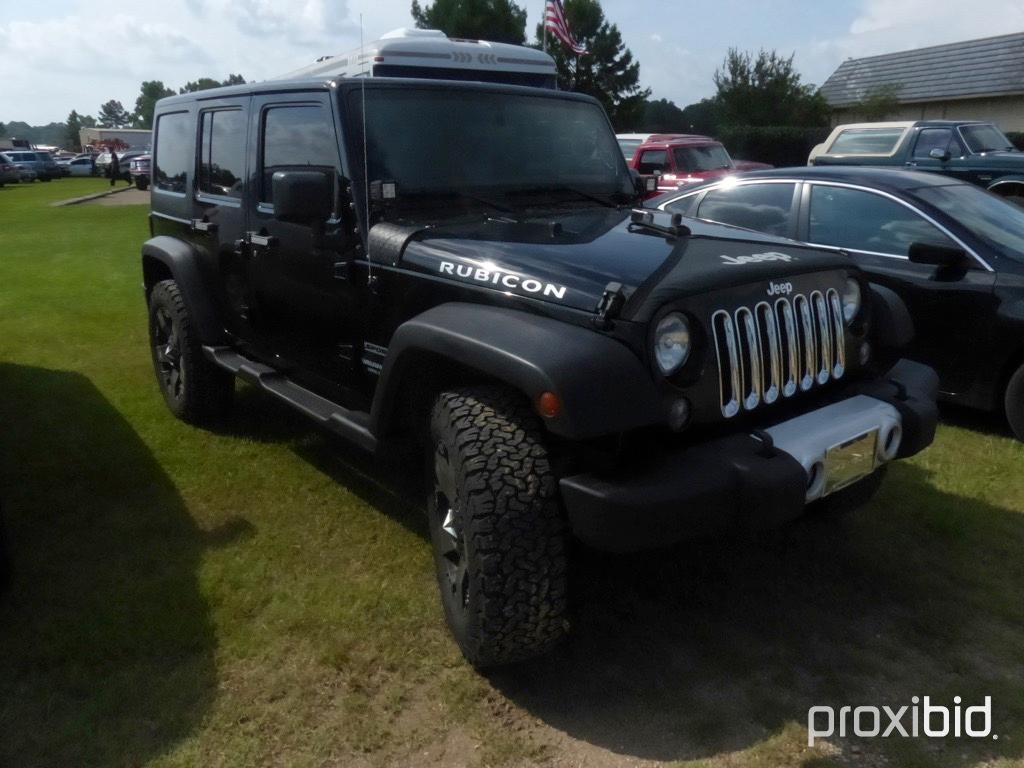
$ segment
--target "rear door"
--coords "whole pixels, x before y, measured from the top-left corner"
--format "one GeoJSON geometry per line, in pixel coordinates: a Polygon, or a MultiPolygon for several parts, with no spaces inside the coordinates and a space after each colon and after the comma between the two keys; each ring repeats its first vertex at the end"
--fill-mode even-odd
{"type": "Polygon", "coordinates": [[[895,290],[905,301],[915,323],[916,336],[909,351],[911,356],[936,368],[940,376],[942,390],[949,394],[963,393],[969,388],[991,349],[993,329],[991,320],[995,315],[992,305],[995,273],[973,256],[968,267],[956,270],[912,263],[908,256],[909,246],[916,241],[951,247],[965,247],[962,243],[916,208],[892,196],[876,191],[822,182],[808,182],[805,187],[799,238],[815,245],[843,249],[877,282],[895,290]]]}
{"type": "Polygon", "coordinates": [[[242,95],[232,98],[199,102],[196,119],[197,135],[195,166],[195,183],[190,220],[195,242],[209,250],[212,257],[207,263],[214,264],[228,328],[243,344],[251,349],[257,344],[256,330],[259,308],[255,293],[251,262],[245,238],[247,223],[245,201],[250,184],[246,150],[251,96],[242,95]]]}

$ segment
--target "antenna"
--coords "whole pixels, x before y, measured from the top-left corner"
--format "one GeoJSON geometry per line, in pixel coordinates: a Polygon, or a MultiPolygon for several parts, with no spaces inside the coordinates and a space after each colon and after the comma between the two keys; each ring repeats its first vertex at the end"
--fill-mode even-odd
{"type": "Polygon", "coordinates": [[[366,251],[367,263],[367,284],[371,286],[374,281],[372,255],[370,251],[370,184],[368,176],[368,161],[366,123],[366,101],[365,97],[366,63],[364,48],[362,12],[359,16],[360,30],[360,60],[363,70],[361,74],[361,111],[364,169],[364,189],[365,223],[367,239],[366,251]]]}

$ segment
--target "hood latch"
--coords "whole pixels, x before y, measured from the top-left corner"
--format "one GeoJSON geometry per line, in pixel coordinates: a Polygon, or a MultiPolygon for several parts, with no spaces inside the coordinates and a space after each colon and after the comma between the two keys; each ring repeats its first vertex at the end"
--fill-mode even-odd
{"type": "Polygon", "coordinates": [[[611,320],[617,316],[626,299],[622,284],[617,282],[609,282],[606,287],[596,307],[596,316],[593,324],[600,329],[608,329],[611,325],[611,320]]]}

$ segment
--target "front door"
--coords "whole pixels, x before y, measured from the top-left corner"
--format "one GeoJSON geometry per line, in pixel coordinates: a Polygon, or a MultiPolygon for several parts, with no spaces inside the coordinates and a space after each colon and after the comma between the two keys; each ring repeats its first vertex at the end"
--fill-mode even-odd
{"type": "Polygon", "coordinates": [[[960,140],[955,130],[950,127],[921,128],[916,138],[911,158],[907,163],[908,167],[917,170],[938,172],[969,182],[978,183],[977,170],[970,154],[960,140]],[[931,157],[935,150],[942,153],[943,157],[931,157]]]}
{"type": "Polygon", "coordinates": [[[355,305],[356,294],[346,266],[353,260],[357,238],[353,236],[339,153],[340,143],[328,95],[321,92],[256,97],[253,106],[250,132],[256,139],[251,161],[256,170],[253,176],[253,206],[246,237],[256,278],[255,286],[260,306],[259,333],[278,367],[289,371],[293,378],[329,397],[341,397],[343,388],[350,384],[358,311],[355,305]],[[274,172],[290,170],[320,171],[330,179],[333,191],[332,214],[327,220],[299,222],[281,220],[274,210],[274,172]]]}
{"type": "Polygon", "coordinates": [[[995,274],[973,258],[967,267],[954,270],[909,262],[909,246],[916,241],[951,247],[962,247],[960,243],[914,208],[889,196],[867,190],[816,182],[807,186],[800,238],[814,244],[837,247],[847,250],[874,281],[892,288],[906,303],[914,321],[916,334],[907,355],[934,367],[939,374],[942,392],[953,395],[964,393],[969,389],[992,349],[993,290],[995,274]]]}

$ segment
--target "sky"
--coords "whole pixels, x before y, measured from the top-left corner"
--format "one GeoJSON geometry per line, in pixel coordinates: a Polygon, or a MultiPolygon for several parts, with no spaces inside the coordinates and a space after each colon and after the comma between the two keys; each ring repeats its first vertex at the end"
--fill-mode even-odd
{"type": "MultiPolygon", "coordinates": [[[[72,109],[95,116],[101,103],[116,98],[131,112],[142,80],[161,80],[172,89],[203,76],[223,79],[230,73],[239,73],[249,80],[260,80],[304,66],[322,55],[341,53],[360,45],[360,15],[366,42],[396,27],[411,26],[410,0],[129,0],[111,5],[117,9],[106,14],[95,0],[0,0],[0,121],[23,120],[33,125],[64,120],[72,109]]],[[[974,0],[967,5],[946,0],[730,0],[602,0],[606,17],[621,28],[624,40],[639,61],[642,84],[652,89],[654,98],[672,99],[681,107],[714,93],[712,76],[730,46],[750,50],[764,48],[795,55],[795,65],[806,83],[821,84],[844,59],[1024,30],[1024,3],[1019,0],[974,0]]],[[[543,9],[543,0],[528,0],[528,35],[532,33],[543,9]]]]}

